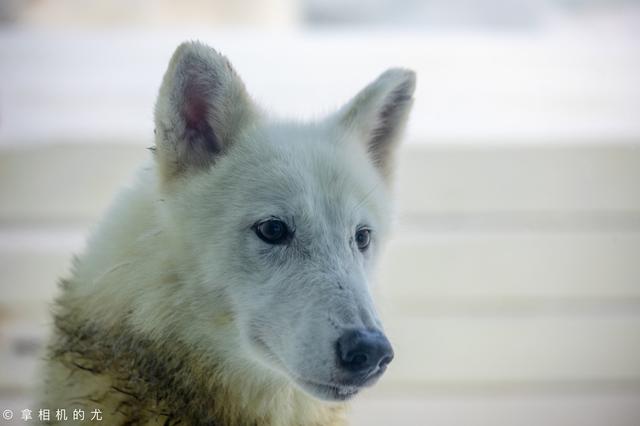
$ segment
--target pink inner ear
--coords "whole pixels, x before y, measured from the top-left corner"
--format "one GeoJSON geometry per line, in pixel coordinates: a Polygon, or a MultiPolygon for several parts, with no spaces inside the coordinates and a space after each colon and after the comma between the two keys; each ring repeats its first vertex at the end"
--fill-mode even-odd
{"type": "Polygon", "coordinates": [[[186,147],[185,152],[191,163],[208,164],[212,159],[212,155],[221,152],[221,144],[210,122],[212,112],[212,105],[209,98],[211,91],[206,85],[192,82],[188,82],[184,87],[182,95],[183,103],[181,112],[184,120],[185,130],[181,141],[186,147]]]}
{"type": "Polygon", "coordinates": [[[204,95],[204,91],[195,84],[190,84],[185,88],[184,95],[184,102],[183,111],[185,123],[188,128],[197,128],[202,126],[207,119],[208,105],[204,95]]]}

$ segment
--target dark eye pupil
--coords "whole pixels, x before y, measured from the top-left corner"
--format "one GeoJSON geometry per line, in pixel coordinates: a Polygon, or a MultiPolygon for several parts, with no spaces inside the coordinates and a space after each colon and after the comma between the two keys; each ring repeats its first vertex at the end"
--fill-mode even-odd
{"type": "Polygon", "coordinates": [[[258,224],[255,229],[257,236],[264,241],[271,244],[278,244],[284,242],[288,235],[288,230],[285,224],[281,221],[277,219],[269,219],[258,224]]]}
{"type": "Polygon", "coordinates": [[[265,229],[265,236],[276,237],[281,234],[282,230],[282,226],[279,222],[275,221],[271,221],[266,224],[265,229]]]}
{"type": "Polygon", "coordinates": [[[357,231],[356,236],[356,245],[357,243],[359,250],[363,250],[367,248],[370,242],[370,231],[367,229],[362,229],[357,231]]]}

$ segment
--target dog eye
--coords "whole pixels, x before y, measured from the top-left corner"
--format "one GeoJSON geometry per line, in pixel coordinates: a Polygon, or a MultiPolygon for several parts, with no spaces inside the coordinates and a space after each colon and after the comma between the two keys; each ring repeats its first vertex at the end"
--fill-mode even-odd
{"type": "Polygon", "coordinates": [[[359,250],[362,251],[366,250],[370,243],[371,237],[371,231],[367,228],[361,228],[356,231],[355,237],[355,241],[359,250]]]}
{"type": "Polygon", "coordinates": [[[285,242],[290,235],[289,229],[285,223],[278,219],[268,219],[256,224],[254,229],[256,234],[260,239],[269,244],[281,244],[285,242]]]}

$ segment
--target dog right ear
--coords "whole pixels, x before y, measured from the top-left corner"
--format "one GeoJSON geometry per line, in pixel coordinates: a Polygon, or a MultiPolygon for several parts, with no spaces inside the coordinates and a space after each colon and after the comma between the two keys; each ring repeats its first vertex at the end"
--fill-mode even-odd
{"type": "Polygon", "coordinates": [[[357,136],[365,145],[370,155],[371,159],[385,178],[389,178],[392,173],[393,157],[413,104],[413,96],[416,85],[416,76],[414,71],[400,68],[392,68],[382,74],[362,90],[336,114],[340,126],[348,132],[357,136]]]}
{"type": "Polygon", "coordinates": [[[161,178],[166,181],[192,171],[207,169],[223,154],[242,130],[250,121],[255,109],[243,83],[226,58],[211,48],[199,42],[185,42],[178,47],[172,57],[162,82],[155,108],[156,147],[155,152],[161,178]]]}

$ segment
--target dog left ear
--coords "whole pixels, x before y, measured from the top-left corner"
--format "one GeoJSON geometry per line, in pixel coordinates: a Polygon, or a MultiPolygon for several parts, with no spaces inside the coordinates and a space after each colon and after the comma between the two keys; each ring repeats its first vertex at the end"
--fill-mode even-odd
{"type": "Polygon", "coordinates": [[[337,116],[340,124],[348,133],[352,132],[365,143],[373,161],[385,177],[390,176],[393,159],[393,154],[402,134],[413,103],[413,95],[416,83],[416,73],[408,69],[394,68],[386,71],[361,91],[339,111],[337,116]]]}
{"type": "Polygon", "coordinates": [[[247,93],[243,83],[227,59],[213,49],[199,42],[185,42],[177,48],[171,59],[160,89],[155,109],[156,143],[155,154],[162,180],[167,181],[189,172],[207,169],[224,153],[255,114],[255,108],[247,93]]]}

